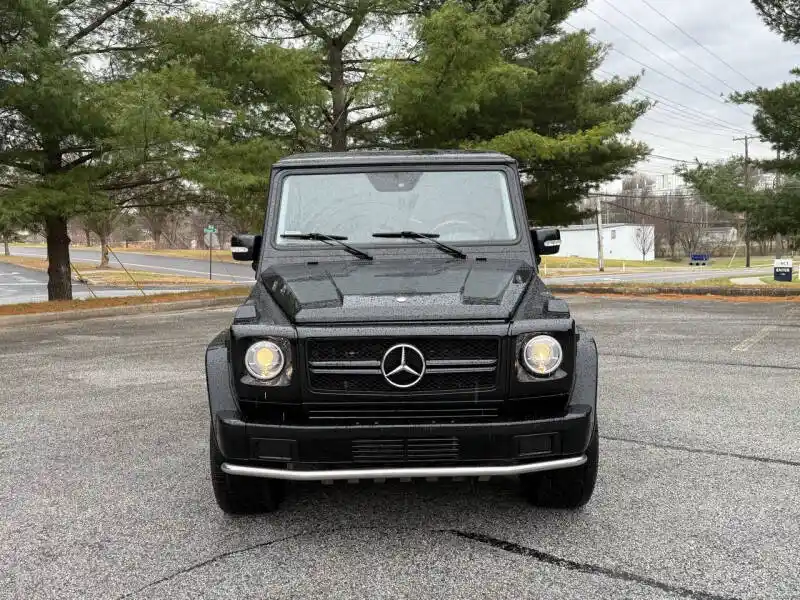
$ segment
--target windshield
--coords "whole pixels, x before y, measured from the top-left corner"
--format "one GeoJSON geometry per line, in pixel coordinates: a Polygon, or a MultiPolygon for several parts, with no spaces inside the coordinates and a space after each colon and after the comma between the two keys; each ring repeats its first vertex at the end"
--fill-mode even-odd
{"type": "Polygon", "coordinates": [[[346,236],[348,243],[374,245],[419,243],[409,239],[375,239],[372,234],[383,232],[413,231],[437,236],[438,241],[450,243],[507,243],[517,239],[517,230],[505,171],[499,170],[473,170],[469,171],[405,171],[288,175],[283,181],[280,197],[279,214],[275,242],[279,246],[308,244],[308,241],[284,238],[280,236],[312,232],[323,232],[327,235],[346,236]]]}

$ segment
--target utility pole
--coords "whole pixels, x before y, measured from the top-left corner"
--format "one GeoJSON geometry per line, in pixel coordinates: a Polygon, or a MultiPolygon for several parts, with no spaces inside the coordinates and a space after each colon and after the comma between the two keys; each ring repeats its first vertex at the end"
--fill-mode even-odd
{"type": "MultiPolygon", "coordinates": [[[[749,141],[753,136],[746,135],[739,138],[734,137],[733,141],[744,141],[745,147],[744,162],[745,160],[745,180],[744,184],[745,188],[745,195],[749,194],[750,188],[749,150],[749,141]]],[[[751,264],[751,258],[748,223],[749,219],[747,210],[745,210],[745,219],[744,232],[746,251],[746,267],[749,268],[751,264]]]]}
{"type": "Polygon", "coordinates": [[[596,217],[597,233],[598,255],[598,265],[600,273],[604,271],[603,245],[602,228],[602,209],[600,197],[598,194],[596,197],[596,217]]]}
{"type": "MultiPolygon", "coordinates": [[[[776,251],[775,259],[780,259],[782,256],[782,236],[780,232],[777,232],[775,237],[776,251]]],[[[780,178],[781,172],[778,170],[775,177],[775,188],[779,193],[780,183],[780,178]]],[[[777,160],[780,161],[781,155],[780,146],[777,149],[777,160]]]]}

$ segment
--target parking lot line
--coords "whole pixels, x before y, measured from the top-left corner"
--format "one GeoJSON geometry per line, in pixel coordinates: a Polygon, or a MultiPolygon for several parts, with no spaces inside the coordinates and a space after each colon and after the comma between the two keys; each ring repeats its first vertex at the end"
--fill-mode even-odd
{"type": "Polygon", "coordinates": [[[738,345],[734,346],[733,351],[738,352],[744,352],[750,349],[755,344],[767,337],[770,333],[777,330],[777,326],[771,325],[767,325],[762,328],[754,335],[744,340],[738,345]]]}

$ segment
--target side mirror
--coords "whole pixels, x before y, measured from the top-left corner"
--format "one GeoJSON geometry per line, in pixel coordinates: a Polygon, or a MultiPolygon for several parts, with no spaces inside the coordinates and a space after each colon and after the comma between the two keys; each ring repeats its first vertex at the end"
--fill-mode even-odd
{"type": "Polygon", "coordinates": [[[239,261],[250,261],[252,262],[256,260],[260,252],[262,237],[261,235],[238,234],[231,237],[231,251],[233,259],[239,261]]]}
{"type": "Polygon", "coordinates": [[[559,252],[561,243],[560,230],[553,228],[545,228],[543,229],[531,229],[531,236],[537,256],[555,254],[559,252]]]}

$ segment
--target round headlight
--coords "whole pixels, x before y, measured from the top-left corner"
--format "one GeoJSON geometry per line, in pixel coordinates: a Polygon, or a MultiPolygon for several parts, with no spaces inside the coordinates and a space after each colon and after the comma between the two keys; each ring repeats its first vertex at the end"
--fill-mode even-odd
{"type": "Polygon", "coordinates": [[[250,346],[245,355],[245,366],[250,375],[256,379],[264,381],[273,379],[281,373],[285,362],[284,353],[278,345],[270,341],[258,341],[250,346]]]}
{"type": "Polygon", "coordinates": [[[563,352],[561,346],[558,341],[550,336],[544,335],[540,335],[532,338],[525,343],[522,353],[522,360],[526,368],[535,375],[544,376],[551,374],[561,365],[563,358],[563,352]]]}

